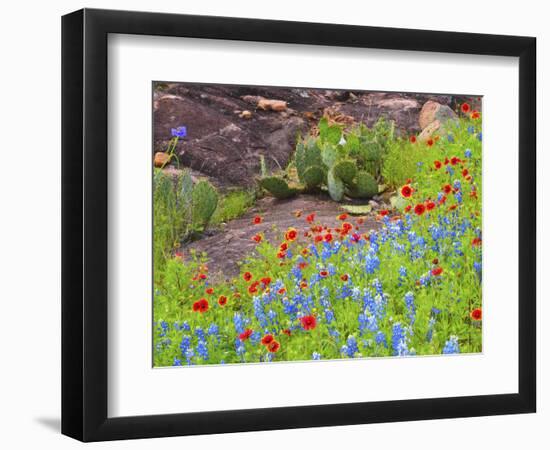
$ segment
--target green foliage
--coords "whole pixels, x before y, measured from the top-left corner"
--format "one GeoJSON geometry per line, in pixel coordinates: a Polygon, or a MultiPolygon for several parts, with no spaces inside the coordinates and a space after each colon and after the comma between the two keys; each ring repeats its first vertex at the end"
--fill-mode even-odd
{"type": "Polygon", "coordinates": [[[361,171],[357,173],[357,174],[353,183],[349,187],[347,193],[350,197],[355,198],[368,199],[378,194],[378,185],[375,179],[371,174],[366,171],[361,171]]]}
{"type": "Polygon", "coordinates": [[[328,173],[327,178],[327,182],[329,194],[332,199],[333,200],[338,202],[342,200],[344,196],[345,188],[343,181],[339,178],[335,176],[332,169],[328,173]]]}
{"type": "Polygon", "coordinates": [[[265,159],[263,155],[261,155],[260,158],[260,172],[262,177],[268,176],[267,169],[265,162],[265,159]]]}
{"type": "Polygon", "coordinates": [[[275,197],[279,199],[284,199],[292,197],[298,193],[298,189],[294,188],[291,188],[288,184],[283,178],[275,176],[271,176],[260,179],[259,183],[262,188],[266,190],[275,197]]]}
{"type": "Polygon", "coordinates": [[[212,224],[218,224],[235,219],[241,216],[254,204],[255,198],[254,193],[246,190],[236,190],[228,192],[227,194],[221,196],[218,202],[218,206],[210,222],[212,224]]]}
{"type": "Polygon", "coordinates": [[[200,229],[206,227],[215,211],[218,203],[218,195],[216,190],[208,181],[202,180],[195,185],[192,192],[192,222],[194,226],[200,229]]]}
{"type": "Polygon", "coordinates": [[[174,248],[178,246],[180,241],[191,231],[191,202],[192,182],[190,174],[186,171],[176,175],[168,175],[159,169],[155,169],[153,179],[153,218],[154,224],[153,228],[154,258],[155,270],[162,268],[166,259],[174,248]]]}
{"type": "Polygon", "coordinates": [[[413,177],[416,171],[417,166],[417,162],[421,156],[417,144],[411,144],[408,140],[402,139],[392,141],[389,145],[389,150],[384,160],[382,171],[383,178],[387,184],[395,188],[399,187],[405,184],[406,180],[413,177]]]}
{"type": "Polygon", "coordinates": [[[357,171],[357,166],[354,160],[342,160],[335,164],[334,168],[333,168],[335,176],[341,179],[344,183],[348,184],[352,183],[356,175],[357,171]]]}
{"type": "Polygon", "coordinates": [[[319,137],[321,142],[330,144],[335,145],[339,143],[341,139],[342,135],[342,128],[338,125],[329,125],[327,120],[324,116],[320,121],[318,125],[319,131],[319,137]]]}

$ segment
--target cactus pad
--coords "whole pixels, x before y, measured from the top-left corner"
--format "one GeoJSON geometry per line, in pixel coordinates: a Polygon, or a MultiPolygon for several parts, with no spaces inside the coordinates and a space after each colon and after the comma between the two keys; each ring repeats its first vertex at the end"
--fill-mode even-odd
{"type": "Polygon", "coordinates": [[[343,160],[339,162],[334,166],[334,175],[342,180],[345,184],[351,184],[356,176],[357,171],[357,167],[355,161],[349,160],[343,160]]]}
{"type": "Polygon", "coordinates": [[[193,222],[195,225],[203,227],[207,225],[217,206],[218,200],[218,194],[214,187],[207,181],[201,180],[193,187],[192,196],[192,212],[193,222]]]}
{"type": "Polygon", "coordinates": [[[295,195],[298,191],[297,189],[289,187],[286,181],[279,177],[273,176],[262,178],[259,183],[261,187],[266,190],[270,193],[275,197],[279,199],[283,199],[291,197],[295,195]]]}

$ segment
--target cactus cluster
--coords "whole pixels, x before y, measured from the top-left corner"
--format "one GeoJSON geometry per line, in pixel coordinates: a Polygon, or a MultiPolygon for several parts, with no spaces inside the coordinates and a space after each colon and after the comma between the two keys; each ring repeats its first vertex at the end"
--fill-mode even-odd
{"type": "Polygon", "coordinates": [[[322,120],[319,125],[320,134],[317,139],[310,137],[297,142],[294,161],[297,177],[301,185],[292,187],[284,176],[270,176],[265,173],[265,164],[261,164],[262,170],[262,176],[259,181],[260,187],[271,193],[274,197],[284,199],[302,192],[315,192],[326,186],[330,196],[335,201],[342,201],[345,195],[353,198],[366,199],[371,198],[378,193],[378,185],[375,177],[378,173],[378,161],[381,157],[382,152],[376,142],[370,143],[363,142],[358,135],[350,133],[346,136],[339,127],[335,125],[330,126],[322,120]]]}

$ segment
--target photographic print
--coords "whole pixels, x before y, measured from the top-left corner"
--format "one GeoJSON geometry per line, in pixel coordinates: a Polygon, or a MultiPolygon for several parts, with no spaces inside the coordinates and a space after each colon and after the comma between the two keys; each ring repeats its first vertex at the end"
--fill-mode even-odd
{"type": "Polygon", "coordinates": [[[152,84],[153,124],[152,162],[153,208],[153,367],[289,362],[480,353],[482,346],[482,97],[470,94],[442,94],[206,84],[160,81],[152,84]]]}

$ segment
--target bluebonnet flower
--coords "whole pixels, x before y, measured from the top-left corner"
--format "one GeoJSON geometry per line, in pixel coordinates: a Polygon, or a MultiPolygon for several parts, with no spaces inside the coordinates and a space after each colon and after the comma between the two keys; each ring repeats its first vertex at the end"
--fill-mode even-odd
{"type": "Polygon", "coordinates": [[[393,354],[396,356],[405,356],[410,354],[408,349],[406,331],[400,322],[398,322],[392,325],[392,342],[393,354]]]}
{"type": "Polygon", "coordinates": [[[377,345],[382,345],[387,348],[387,342],[385,334],[381,331],[378,331],[376,335],[375,336],[375,341],[377,345]]]}
{"type": "Polygon", "coordinates": [[[477,271],[475,272],[481,273],[482,267],[482,266],[481,262],[475,262],[473,263],[474,269],[477,271]]]}
{"type": "Polygon", "coordinates": [[[433,333],[436,320],[433,317],[429,319],[428,328],[426,335],[426,340],[427,342],[431,342],[433,337],[433,333]]]}
{"type": "Polygon", "coordinates": [[[312,359],[315,360],[321,360],[321,354],[317,352],[313,352],[312,355],[312,359]]]}
{"type": "Polygon", "coordinates": [[[444,345],[442,352],[444,354],[451,354],[460,353],[459,345],[458,341],[458,337],[454,335],[451,335],[444,345]]]}
{"type": "Polygon", "coordinates": [[[480,141],[482,141],[482,132],[480,132],[479,134],[478,132],[477,139],[480,141]]]}
{"type": "Polygon", "coordinates": [[[469,134],[473,134],[475,133],[475,129],[474,126],[469,126],[467,129],[467,130],[469,134]]]}
{"type": "Polygon", "coordinates": [[[405,303],[409,313],[410,324],[411,326],[415,323],[416,307],[414,301],[414,296],[413,292],[410,291],[405,294],[405,303]]]}
{"type": "Polygon", "coordinates": [[[179,127],[171,129],[171,135],[174,137],[182,138],[186,137],[187,133],[187,128],[184,126],[179,126],[179,127]]]}
{"type": "Polygon", "coordinates": [[[453,143],[454,143],[455,139],[454,141],[454,136],[452,134],[448,134],[447,138],[448,142],[453,143]]]}
{"type": "Polygon", "coordinates": [[[253,344],[257,344],[260,340],[262,336],[260,332],[256,331],[255,331],[251,334],[250,339],[250,340],[253,344]]]}
{"type": "Polygon", "coordinates": [[[258,297],[254,297],[253,301],[253,305],[254,313],[257,319],[262,327],[267,327],[268,323],[267,319],[261,299],[258,297]]]}
{"type": "Polygon", "coordinates": [[[195,327],[195,334],[199,340],[205,340],[206,338],[204,330],[199,326],[195,327]]]}
{"type": "Polygon", "coordinates": [[[215,336],[217,336],[219,332],[219,327],[217,324],[213,323],[209,326],[207,333],[208,331],[208,335],[215,336]]]}
{"type": "Polygon", "coordinates": [[[160,324],[161,330],[160,336],[162,337],[166,336],[166,334],[169,328],[169,324],[163,320],[162,320],[160,324]]]}
{"type": "Polygon", "coordinates": [[[240,313],[235,313],[233,319],[234,326],[237,333],[239,334],[243,332],[244,332],[244,325],[245,325],[242,317],[240,313]]]}
{"type": "Polygon", "coordinates": [[[342,346],[341,351],[342,353],[346,354],[349,358],[353,358],[355,354],[359,352],[359,351],[356,339],[353,335],[351,335],[347,338],[346,345],[342,346]]]}
{"type": "Polygon", "coordinates": [[[378,257],[374,252],[370,251],[369,251],[366,257],[366,260],[365,269],[368,274],[373,274],[380,266],[380,261],[378,257]]]}
{"type": "Polygon", "coordinates": [[[173,366],[182,366],[181,359],[179,359],[175,357],[173,362],[173,366]]]}
{"type": "Polygon", "coordinates": [[[209,359],[208,347],[207,346],[206,342],[202,340],[199,340],[197,347],[197,352],[200,357],[205,361],[209,359]]]}
{"type": "Polygon", "coordinates": [[[471,158],[472,154],[472,152],[469,148],[465,150],[464,154],[466,158],[471,158]]]}

